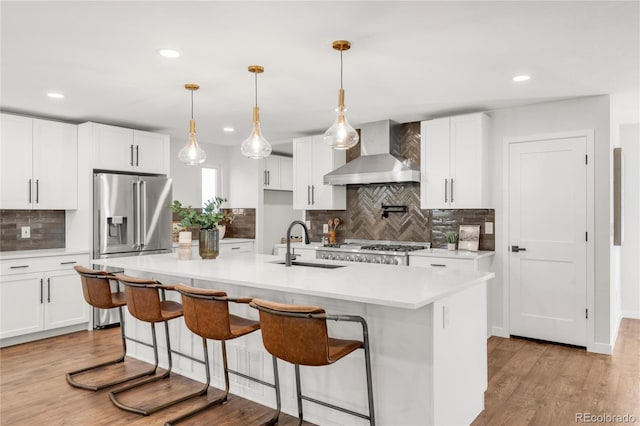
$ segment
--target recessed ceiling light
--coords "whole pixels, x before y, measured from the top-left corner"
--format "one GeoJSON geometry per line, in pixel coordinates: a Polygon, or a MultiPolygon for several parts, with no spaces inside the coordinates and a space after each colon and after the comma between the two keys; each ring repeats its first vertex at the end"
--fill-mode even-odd
{"type": "Polygon", "coordinates": [[[62,99],[65,97],[64,94],[56,92],[48,92],[47,95],[48,97],[58,99],[62,99]]]}
{"type": "Polygon", "coordinates": [[[230,133],[235,131],[236,130],[232,127],[225,127],[224,126],[223,131],[226,132],[230,133]]]}
{"type": "Polygon", "coordinates": [[[531,77],[528,75],[516,75],[518,76],[514,76],[512,80],[515,82],[522,82],[530,80],[531,77]]]}
{"type": "Polygon", "coordinates": [[[180,53],[177,51],[170,49],[159,49],[158,52],[158,54],[164,57],[171,58],[176,58],[180,56],[180,53]]]}

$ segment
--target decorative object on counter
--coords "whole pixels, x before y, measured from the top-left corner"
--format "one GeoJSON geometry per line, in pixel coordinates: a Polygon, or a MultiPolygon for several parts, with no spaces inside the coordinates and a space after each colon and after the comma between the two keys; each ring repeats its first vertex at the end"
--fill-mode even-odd
{"type": "Polygon", "coordinates": [[[179,237],[178,241],[179,245],[177,251],[179,260],[192,260],[192,249],[191,245],[192,239],[192,233],[189,231],[183,231],[179,233],[179,237]]]}
{"type": "Polygon", "coordinates": [[[206,202],[200,214],[191,206],[185,207],[177,200],[169,207],[182,218],[180,225],[186,227],[200,227],[199,240],[199,250],[200,256],[204,259],[215,259],[219,252],[219,227],[221,223],[232,223],[234,217],[233,213],[226,213],[221,210],[221,205],[228,200],[220,196],[206,202]]]}
{"type": "Polygon", "coordinates": [[[188,165],[195,165],[203,163],[206,159],[206,154],[204,150],[200,148],[197,142],[195,134],[196,133],[195,126],[195,121],[193,117],[193,92],[199,89],[199,85],[195,84],[185,84],[185,89],[190,90],[191,92],[191,117],[189,131],[189,139],[187,145],[180,150],[178,156],[180,161],[188,165]]]}
{"type": "Polygon", "coordinates": [[[382,213],[381,216],[383,219],[389,217],[389,213],[406,213],[408,208],[404,205],[387,205],[383,204],[381,205],[382,209],[382,213]]]}
{"type": "Polygon", "coordinates": [[[192,240],[192,233],[189,231],[180,231],[179,234],[178,243],[183,244],[191,244],[192,240]]]}
{"type": "Polygon", "coordinates": [[[458,240],[458,233],[457,233],[453,231],[444,232],[448,242],[447,246],[449,251],[450,250],[452,251],[456,250],[456,243],[458,240]]]}
{"type": "Polygon", "coordinates": [[[347,110],[344,103],[344,94],[342,73],[343,67],[343,51],[350,49],[350,42],[346,40],[337,40],[332,43],[333,49],[340,51],[340,84],[338,106],[336,109],[337,115],[336,119],[332,126],[324,133],[324,140],[332,149],[346,150],[356,145],[359,141],[359,137],[358,133],[348,122],[345,113],[347,110]]]}
{"type": "Polygon", "coordinates": [[[258,91],[257,78],[257,74],[264,72],[264,68],[259,65],[251,65],[247,68],[249,72],[254,73],[255,79],[255,105],[253,109],[253,129],[249,137],[241,144],[241,153],[248,158],[259,159],[268,157],[271,153],[272,149],[270,143],[262,136],[260,126],[258,100],[257,89],[258,91]]]}
{"type": "Polygon", "coordinates": [[[459,229],[459,241],[458,248],[461,250],[478,251],[479,246],[480,232],[480,225],[461,225],[459,229]]]}
{"type": "Polygon", "coordinates": [[[327,240],[328,244],[333,245],[331,244],[336,244],[337,240],[337,233],[336,235],[337,228],[340,224],[341,222],[340,218],[335,217],[337,218],[331,218],[327,220],[328,225],[327,240]]]}

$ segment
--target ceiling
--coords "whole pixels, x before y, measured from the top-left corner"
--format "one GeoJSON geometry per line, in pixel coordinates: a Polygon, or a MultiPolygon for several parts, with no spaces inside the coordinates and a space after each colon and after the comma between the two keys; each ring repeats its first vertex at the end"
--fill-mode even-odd
{"type": "Polygon", "coordinates": [[[350,2],[221,2],[205,1],[13,2],[0,2],[1,46],[0,106],[2,110],[75,122],[93,121],[167,133],[175,140],[186,140],[190,110],[190,94],[183,87],[185,83],[198,83],[202,88],[194,94],[194,109],[199,142],[239,146],[250,132],[254,99],[254,76],[246,70],[251,63],[265,66],[265,73],[258,76],[258,95],[263,135],[274,144],[290,141],[292,137],[323,132],[333,123],[339,85],[340,55],[330,47],[334,39],[350,39],[353,48],[344,53],[344,83],[349,119],[352,125],[389,118],[403,123],[460,112],[488,110],[571,97],[640,91],[640,2],[539,1],[535,2],[410,2],[388,1],[350,2]],[[159,48],[172,48],[182,53],[178,59],[167,59],[156,54],[159,48]],[[514,83],[511,77],[524,73],[532,75],[526,83],[514,83]],[[65,99],[47,98],[48,91],[64,92],[65,99]],[[224,125],[236,128],[232,135],[222,131],[224,125]]]}

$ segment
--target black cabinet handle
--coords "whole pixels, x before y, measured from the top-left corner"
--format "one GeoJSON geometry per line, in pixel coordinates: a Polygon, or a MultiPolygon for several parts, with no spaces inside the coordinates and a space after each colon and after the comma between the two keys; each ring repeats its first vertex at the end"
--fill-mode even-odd
{"type": "Polygon", "coordinates": [[[31,204],[32,200],[32,179],[29,179],[28,182],[28,204],[31,204]]]}
{"type": "Polygon", "coordinates": [[[130,165],[132,166],[134,165],[133,156],[133,145],[134,144],[130,145],[130,165]]]}
{"type": "Polygon", "coordinates": [[[511,247],[511,251],[514,252],[526,251],[526,248],[522,248],[516,245],[514,245],[511,247]]]}
{"type": "Polygon", "coordinates": [[[135,152],[136,150],[136,166],[139,166],[139,145],[136,145],[135,152]]]}
{"type": "Polygon", "coordinates": [[[36,202],[38,205],[39,201],[39,179],[36,179],[36,202]]]}
{"type": "Polygon", "coordinates": [[[431,266],[434,267],[446,267],[446,265],[444,264],[433,264],[432,262],[431,266]]]}
{"type": "Polygon", "coordinates": [[[42,305],[43,301],[43,279],[40,279],[40,302],[42,305]]]}
{"type": "Polygon", "coordinates": [[[237,250],[241,248],[242,247],[233,247],[230,249],[235,250],[237,250]]]}
{"type": "Polygon", "coordinates": [[[10,269],[16,269],[27,268],[30,266],[28,265],[21,265],[19,266],[11,266],[10,269]]]}
{"type": "Polygon", "coordinates": [[[51,297],[50,282],[50,278],[47,278],[47,302],[50,303],[51,303],[51,297]]]}
{"type": "Polygon", "coordinates": [[[74,264],[78,262],[76,261],[68,261],[66,262],[62,262],[60,263],[61,265],[74,264]]]}

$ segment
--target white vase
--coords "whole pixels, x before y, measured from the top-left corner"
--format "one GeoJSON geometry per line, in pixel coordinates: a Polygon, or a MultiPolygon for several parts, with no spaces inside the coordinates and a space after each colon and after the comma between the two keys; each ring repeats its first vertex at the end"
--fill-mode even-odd
{"type": "Polygon", "coordinates": [[[218,225],[217,227],[219,231],[219,239],[223,239],[225,234],[226,229],[226,225],[218,225]]]}
{"type": "Polygon", "coordinates": [[[448,246],[448,250],[455,251],[456,249],[456,243],[448,243],[447,248],[448,246]]]}

